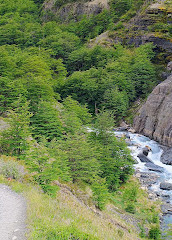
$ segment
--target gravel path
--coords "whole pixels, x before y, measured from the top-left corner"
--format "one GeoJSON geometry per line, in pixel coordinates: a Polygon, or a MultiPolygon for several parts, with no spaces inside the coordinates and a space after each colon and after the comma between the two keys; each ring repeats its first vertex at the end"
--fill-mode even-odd
{"type": "Polygon", "coordinates": [[[24,198],[20,195],[12,191],[8,186],[1,184],[0,185],[0,239],[3,240],[26,240],[25,234],[26,230],[25,219],[26,221],[26,204],[24,198]]]}

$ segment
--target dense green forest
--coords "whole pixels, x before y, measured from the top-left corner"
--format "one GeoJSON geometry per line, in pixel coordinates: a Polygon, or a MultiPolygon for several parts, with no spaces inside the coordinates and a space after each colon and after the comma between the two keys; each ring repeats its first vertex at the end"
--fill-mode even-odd
{"type": "MultiPolygon", "coordinates": [[[[124,141],[115,138],[112,129],[128,114],[128,110],[137,98],[145,98],[156,82],[156,72],[152,60],[154,54],[152,44],[143,45],[137,48],[128,49],[119,44],[109,47],[98,46],[88,47],[88,41],[108,29],[114,29],[115,23],[123,17],[127,19],[134,15],[144,1],[132,0],[111,0],[110,10],[105,10],[95,16],[88,17],[84,16],[76,21],[72,20],[65,23],[52,16],[44,21],[42,6],[43,0],[0,0],[0,66],[0,116],[9,123],[9,127],[1,133],[0,144],[0,151],[2,155],[12,156],[24,163],[31,174],[31,181],[40,185],[45,193],[55,198],[58,188],[54,183],[55,179],[63,183],[72,182],[77,185],[89,185],[93,192],[93,198],[97,207],[102,210],[112,194],[124,183],[128,180],[133,172],[133,166],[134,162],[124,141]],[[90,126],[94,131],[87,131],[90,126]]],[[[60,7],[65,1],[57,1],[60,7]]],[[[133,205],[128,209],[135,211],[133,205]]]]}

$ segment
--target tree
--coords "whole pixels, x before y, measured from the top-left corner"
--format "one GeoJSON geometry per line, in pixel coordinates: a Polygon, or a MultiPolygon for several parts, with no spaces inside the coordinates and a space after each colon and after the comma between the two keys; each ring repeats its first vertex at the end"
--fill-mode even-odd
{"type": "Polygon", "coordinates": [[[29,125],[30,123],[30,119],[32,115],[29,111],[29,103],[25,99],[20,96],[17,101],[14,102],[14,106],[13,110],[9,110],[8,113],[9,119],[9,123],[10,127],[6,130],[3,131],[1,135],[0,144],[1,153],[5,154],[16,155],[20,156],[19,155],[24,153],[28,147],[28,143],[27,140],[30,135],[29,125]]]}
{"type": "Polygon", "coordinates": [[[106,109],[112,110],[114,114],[116,122],[118,123],[126,114],[126,112],[128,108],[129,103],[128,102],[128,98],[126,92],[122,91],[119,91],[118,88],[113,88],[111,89],[107,89],[104,94],[104,100],[102,104],[105,108],[106,109]]]}
{"type": "Polygon", "coordinates": [[[86,105],[83,106],[79,104],[79,102],[71,98],[71,96],[68,97],[63,100],[63,105],[65,109],[69,112],[76,114],[77,117],[81,120],[83,124],[86,124],[91,122],[91,114],[89,113],[86,105]]]}
{"type": "Polygon", "coordinates": [[[54,151],[53,146],[55,144],[51,144],[51,148],[49,153],[49,149],[44,145],[48,145],[45,139],[43,139],[43,141],[39,143],[39,144],[34,141],[30,143],[30,149],[28,150],[24,159],[26,164],[27,164],[29,169],[32,173],[33,178],[35,182],[36,182],[41,186],[44,191],[45,192],[55,197],[58,187],[54,182],[55,180],[59,180],[60,179],[64,181],[69,181],[70,179],[67,163],[66,156],[65,158],[65,153],[63,153],[59,151],[54,151]]]}
{"type": "Polygon", "coordinates": [[[54,138],[61,138],[64,130],[61,118],[59,112],[57,108],[57,104],[52,102],[48,102],[41,100],[38,104],[37,108],[31,120],[33,135],[36,139],[40,139],[43,135],[49,141],[53,139],[54,138]]]}
{"type": "Polygon", "coordinates": [[[59,147],[59,148],[67,154],[68,162],[70,169],[70,175],[73,181],[73,182],[80,181],[84,181],[88,183],[91,183],[94,177],[94,176],[98,175],[99,169],[99,164],[96,158],[97,158],[98,153],[91,143],[88,142],[85,135],[81,134],[82,135],[74,134],[76,135],[68,136],[66,140],[67,141],[61,141],[59,147]]]}
{"type": "Polygon", "coordinates": [[[102,111],[97,117],[95,124],[95,132],[90,133],[90,141],[93,141],[94,145],[96,146],[99,153],[98,159],[100,166],[100,172],[99,176],[106,179],[107,187],[112,191],[116,190],[120,185],[121,183],[126,182],[129,177],[133,172],[133,165],[134,161],[131,156],[129,151],[124,141],[117,139],[114,135],[112,131],[114,121],[112,115],[106,111],[102,111]]]}

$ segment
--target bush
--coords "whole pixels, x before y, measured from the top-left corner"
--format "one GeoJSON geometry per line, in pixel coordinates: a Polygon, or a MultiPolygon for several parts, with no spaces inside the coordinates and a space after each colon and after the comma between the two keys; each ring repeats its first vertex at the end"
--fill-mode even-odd
{"type": "Polygon", "coordinates": [[[2,158],[0,160],[0,174],[1,174],[6,178],[7,178],[18,180],[22,180],[25,174],[25,172],[24,167],[15,161],[14,159],[7,157],[6,159],[2,158]]]}
{"type": "Polygon", "coordinates": [[[125,209],[126,211],[133,214],[136,213],[136,209],[133,203],[129,203],[125,209]]]}
{"type": "Polygon", "coordinates": [[[157,226],[152,226],[150,230],[149,231],[149,239],[153,239],[156,240],[160,239],[160,230],[159,226],[155,225],[157,226]]]}

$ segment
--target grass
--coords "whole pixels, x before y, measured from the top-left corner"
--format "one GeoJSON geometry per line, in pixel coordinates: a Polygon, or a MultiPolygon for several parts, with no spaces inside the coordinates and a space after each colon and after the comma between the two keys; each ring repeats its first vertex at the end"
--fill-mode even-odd
{"type": "MultiPolygon", "coordinates": [[[[27,214],[28,240],[114,240],[132,240],[139,239],[139,225],[149,228],[153,223],[153,214],[157,211],[159,211],[159,206],[149,200],[146,193],[141,189],[138,181],[133,178],[126,184],[121,187],[117,193],[111,194],[111,202],[107,204],[106,209],[103,211],[96,209],[94,205],[90,203],[89,205],[84,203],[79,195],[84,195],[84,187],[82,189],[75,185],[73,187],[71,183],[69,185],[61,184],[57,196],[53,198],[42,192],[38,185],[33,185],[27,175],[27,179],[24,177],[22,181],[6,178],[0,175],[0,183],[4,183],[12,187],[12,189],[19,193],[23,194],[27,202],[27,214]],[[136,192],[134,193],[135,199],[134,203],[136,210],[135,214],[125,213],[126,202],[129,201],[130,196],[128,196],[133,188],[133,186],[136,186],[136,192]],[[77,196],[73,193],[77,191],[77,196]]],[[[85,188],[85,195],[92,196],[89,192],[88,185],[85,188]]]]}

